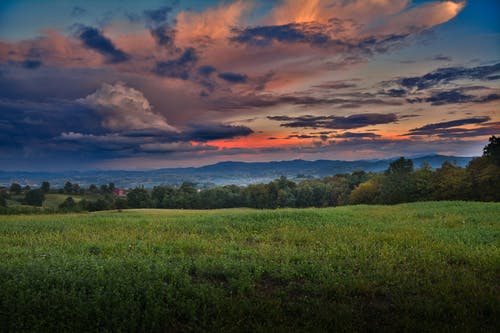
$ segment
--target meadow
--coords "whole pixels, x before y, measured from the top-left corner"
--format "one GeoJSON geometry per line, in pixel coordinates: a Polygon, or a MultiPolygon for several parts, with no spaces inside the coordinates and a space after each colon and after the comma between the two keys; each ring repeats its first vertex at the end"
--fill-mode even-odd
{"type": "Polygon", "coordinates": [[[203,211],[146,209],[73,214],[0,216],[0,331],[139,331],[157,332],[204,331],[224,332],[431,331],[495,331],[500,325],[500,307],[500,203],[452,202],[426,202],[385,206],[351,206],[317,209],[287,209],[269,210],[231,209],[203,211]]]}

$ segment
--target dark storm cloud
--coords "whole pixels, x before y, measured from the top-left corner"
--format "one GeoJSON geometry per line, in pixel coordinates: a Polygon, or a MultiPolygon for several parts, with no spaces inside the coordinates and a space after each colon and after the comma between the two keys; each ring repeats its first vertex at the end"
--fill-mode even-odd
{"type": "Polygon", "coordinates": [[[172,60],[162,61],[157,62],[154,72],[158,75],[165,77],[178,78],[185,80],[189,78],[190,73],[192,69],[195,65],[198,60],[198,57],[195,50],[192,48],[188,48],[177,58],[172,60]]]}
{"type": "Polygon", "coordinates": [[[51,103],[41,103],[18,100],[10,100],[0,99],[0,122],[3,126],[3,130],[0,134],[0,141],[4,145],[30,145],[32,142],[38,144],[57,136],[63,131],[78,131],[83,127],[88,129],[95,134],[103,133],[99,117],[90,109],[85,106],[78,103],[63,101],[55,101],[51,103]]]}
{"type": "Polygon", "coordinates": [[[238,137],[247,136],[253,133],[253,130],[245,126],[236,126],[221,124],[192,124],[184,135],[184,140],[189,141],[197,141],[204,142],[212,140],[225,139],[233,138],[238,137]]]}
{"type": "Polygon", "coordinates": [[[281,116],[269,116],[268,119],[282,122],[281,127],[301,128],[299,127],[307,128],[317,128],[340,129],[350,129],[359,128],[372,125],[392,123],[398,121],[398,116],[392,113],[388,114],[368,113],[366,114],[356,114],[345,117],[331,116],[318,116],[306,115],[297,117],[281,116]]]}
{"type": "Polygon", "coordinates": [[[248,82],[247,81],[248,79],[247,75],[238,73],[228,72],[222,72],[224,73],[219,73],[218,77],[230,83],[235,83],[235,84],[248,82]]]}
{"type": "Polygon", "coordinates": [[[121,50],[116,47],[111,40],[103,35],[101,31],[93,27],[81,26],[78,31],[78,37],[83,43],[87,47],[99,53],[105,57],[108,63],[118,63],[126,61],[130,59],[130,56],[121,50]]]}
{"type": "MultiPolygon", "coordinates": [[[[182,130],[146,129],[117,129],[109,128],[106,124],[107,117],[112,116],[108,113],[104,114],[98,108],[78,100],[74,101],[62,100],[34,101],[16,100],[1,98],[0,103],[0,147],[3,151],[9,150],[14,155],[22,155],[28,152],[38,152],[59,158],[68,157],[74,157],[74,153],[82,154],[89,158],[110,158],[134,156],[138,154],[155,154],[156,152],[175,151],[179,152],[213,150],[213,147],[192,146],[191,141],[204,142],[217,139],[226,139],[250,135],[254,132],[250,128],[243,126],[233,126],[219,123],[201,124],[191,124],[182,130]]],[[[117,112],[131,112],[125,109],[117,112]]]]}
{"type": "Polygon", "coordinates": [[[458,67],[454,67],[440,68],[432,72],[426,74],[422,76],[402,78],[392,83],[399,83],[403,88],[421,90],[452,82],[453,81],[462,79],[473,80],[486,80],[491,76],[500,72],[500,63],[492,65],[473,67],[472,68],[458,67]]]}

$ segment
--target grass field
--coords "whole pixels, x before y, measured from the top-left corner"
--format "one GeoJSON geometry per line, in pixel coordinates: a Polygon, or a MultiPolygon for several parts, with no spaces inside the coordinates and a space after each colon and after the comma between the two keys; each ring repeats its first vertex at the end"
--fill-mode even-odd
{"type": "Polygon", "coordinates": [[[430,202],[389,206],[353,206],[323,209],[292,209],[261,211],[245,209],[202,211],[135,210],[81,214],[0,216],[0,331],[151,331],[166,332],[189,331],[245,331],[249,332],[322,331],[495,331],[500,325],[500,203],[430,202]]]}

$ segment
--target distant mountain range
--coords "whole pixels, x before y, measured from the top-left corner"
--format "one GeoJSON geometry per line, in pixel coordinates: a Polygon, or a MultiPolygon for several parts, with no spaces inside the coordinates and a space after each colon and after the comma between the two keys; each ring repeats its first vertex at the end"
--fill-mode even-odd
{"type": "MultiPolygon", "coordinates": [[[[362,170],[369,172],[379,172],[385,170],[394,159],[345,161],[337,160],[318,160],[314,161],[298,160],[266,162],[222,162],[201,167],[173,168],[139,171],[87,171],[45,172],[28,172],[0,171],[0,185],[7,186],[14,182],[24,185],[37,186],[43,181],[49,181],[53,187],[62,187],[66,181],[74,182],[86,187],[92,184],[98,185],[113,182],[118,188],[129,188],[142,185],[148,188],[162,184],[180,184],[185,181],[193,182],[203,186],[236,184],[243,185],[268,182],[281,176],[294,180],[317,177],[322,177],[362,170]]],[[[440,167],[445,160],[464,167],[473,157],[465,157],[434,155],[425,156],[412,158],[416,169],[424,162],[429,163],[432,168],[440,167]]]]}

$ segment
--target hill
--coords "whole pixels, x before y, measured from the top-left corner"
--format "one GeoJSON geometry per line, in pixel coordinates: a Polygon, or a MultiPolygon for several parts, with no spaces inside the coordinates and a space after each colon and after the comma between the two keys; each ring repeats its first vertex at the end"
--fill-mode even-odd
{"type": "MultiPolygon", "coordinates": [[[[148,188],[162,184],[180,184],[185,181],[197,183],[204,185],[226,185],[230,184],[243,185],[268,182],[281,176],[285,176],[290,179],[295,180],[301,177],[322,177],[361,170],[368,172],[377,172],[385,170],[394,159],[348,161],[334,160],[322,160],[310,161],[297,159],[289,161],[259,162],[222,162],[200,167],[178,168],[167,168],[155,170],[135,171],[73,171],[52,173],[44,172],[28,172],[0,171],[0,185],[7,186],[16,181],[23,185],[38,186],[42,181],[49,180],[53,186],[62,187],[66,181],[76,182],[83,186],[113,182],[120,188],[129,188],[142,185],[148,188]]],[[[449,161],[463,167],[473,158],[464,157],[437,155],[424,156],[412,158],[416,167],[420,166],[423,162],[427,162],[434,168],[441,166],[444,161],[449,161]]]]}

